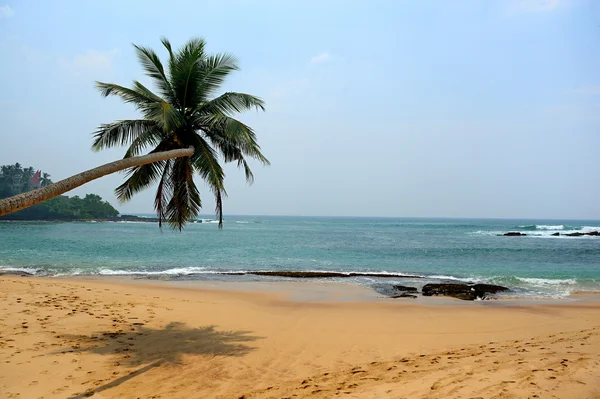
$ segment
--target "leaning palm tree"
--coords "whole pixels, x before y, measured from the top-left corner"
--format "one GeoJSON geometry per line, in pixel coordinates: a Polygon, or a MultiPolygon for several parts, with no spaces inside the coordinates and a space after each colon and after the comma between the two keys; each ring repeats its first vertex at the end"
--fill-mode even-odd
{"type": "Polygon", "coordinates": [[[101,125],[94,135],[93,150],[97,151],[116,146],[129,145],[123,159],[82,173],[49,186],[23,194],[26,198],[0,200],[0,216],[46,200],[106,174],[127,169],[127,180],[116,189],[116,196],[122,202],[127,201],[136,193],[158,182],[154,204],[160,225],[165,222],[181,230],[184,224],[197,216],[202,206],[199,191],[192,178],[197,174],[206,181],[216,200],[216,213],[221,227],[223,218],[223,199],[226,194],[224,183],[225,174],[219,161],[234,162],[245,171],[247,182],[252,183],[253,175],[246,158],[253,158],[267,166],[269,162],[262,153],[251,128],[233,117],[233,114],[251,109],[264,110],[263,100],[248,94],[229,92],[214,96],[228,74],[238,69],[236,58],[228,54],[206,54],[204,39],[192,39],[176,52],[166,38],[160,40],[168,52],[168,64],[164,66],[155,52],[147,47],[134,46],[141,65],[156,87],[157,94],[136,80],[130,88],[108,83],[97,82],[97,86],[103,96],[114,95],[135,106],[142,115],[141,119],[123,120],[101,125]],[[147,148],[152,148],[147,155],[139,156],[147,148]]]}

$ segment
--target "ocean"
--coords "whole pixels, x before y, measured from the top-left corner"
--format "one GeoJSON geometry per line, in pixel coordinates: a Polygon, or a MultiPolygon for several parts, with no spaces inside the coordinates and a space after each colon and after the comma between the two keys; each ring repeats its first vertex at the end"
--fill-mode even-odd
{"type": "Polygon", "coordinates": [[[600,291],[600,237],[586,236],[578,237],[556,236],[551,234],[596,231],[600,230],[600,221],[444,219],[401,218],[298,217],[253,216],[230,216],[225,219],[223,230],[219,230],[215,221],[207,218],[189,225],[181,233],[164,226],[161,231],[155,223],[137,222],[0,222],[0,269],[20,270],[44,276],[85,275],[133,275],[148,278],[172,279],[235,280],[286,279],[243,274],[249,271],[331,271],[349,273],[365,272],[370,274],[383,273],[398,275],[383,279],[373,275],[326,279],[362,285],[373,285],[381,282],[420,286],[428,282],[455,281],[494,283],[512,288],[510,295],[523,297],[563,298],[575,291],[600,291]],[[518,231],[528,235],[519,237],[497,236],[505,233],[518,231]]]}

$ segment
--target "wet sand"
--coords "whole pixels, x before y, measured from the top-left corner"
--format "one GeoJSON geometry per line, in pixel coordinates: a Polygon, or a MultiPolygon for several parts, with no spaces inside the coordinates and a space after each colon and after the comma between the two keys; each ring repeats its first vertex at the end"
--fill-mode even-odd
{"type": "Polygon", "coordinates": [[[311,283],[228,284],[187,282],[177,283],[133,280],[0,277],[0,398],[241,398],[329,398],[338,396],[348,398],[600,398],[600,304],[594,296],[557,303],[476,303],[436,298],[426,302],[385,299],[360,287],[311,283]]]}

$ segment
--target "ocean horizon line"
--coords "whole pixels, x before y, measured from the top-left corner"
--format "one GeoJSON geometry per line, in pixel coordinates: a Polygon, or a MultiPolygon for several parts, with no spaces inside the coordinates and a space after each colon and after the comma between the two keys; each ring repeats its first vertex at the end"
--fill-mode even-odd
{"type": "MultiPolygon", "coordinates": [[[[328,218],[351,219],[403,219],[408,220],[412,219],[417,220],[469,220],[492,221],[496,220],[501,221],[553,221],[600,222],[600,217],[596,218],[546,218],[542,217],[538,218],[532,217],[467,217],[441,216],[367,216],[361,215],[357,216],[347,215],[299,215],[277,214],[224,214],[224,220],[228,217],[276,217],[299,218],[328,218]]],[[[120,212],[120,215],[131,215],[135,216],[146,215],[151,215],[156,216],[156,213],[150,212],[120,212]]],[[[209,219],[217,217],[211,214],[199,214],[196,219],[209,219]]]]}

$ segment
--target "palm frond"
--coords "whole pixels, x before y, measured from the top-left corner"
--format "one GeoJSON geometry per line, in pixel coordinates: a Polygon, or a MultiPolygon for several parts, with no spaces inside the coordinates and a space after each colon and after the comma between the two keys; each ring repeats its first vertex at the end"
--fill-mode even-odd
{"type": "Polygon", "coordinates": [[[163,170],[162,176],[158,185],[154,203],[157,214],[159,221],[159,227],[162,227],[163,222],[167,221],[166,210],[166,206],[170,198],[173,194],[173,185],[171,179],[170,179],[173,160],[166,160],[163,170]]]}
{"type": "Polygon", "coordinates": [[[171,104],[166,102],[163,102],[145,111],[144,114],[148,119],[154,120],[161,123],[162,128],[166,131],[171,131],[185,125],[185,120],[183,115],[171,104]]]}
{"type": "Polygon", "coordinates": [[[102,96],[107,97],[110,95],[115,95],[121,98],[124,102],[129,103],[136,105],[138,109],[143,107],[156,101],[154,98],[145,96],[145,95],[132,89],[126,88],[122,86],[114,84],[101,82],[96,82],[96,88],[100,91],[102,96]]]}
{"type": "Polygon", "coordinates": [[[223,83],[229,74],[233,71],[239,70],[237,58],[232,55],[225,53],[218,53],[204,58],[201,67],[202,75],[198,83],[199,88],[196,93],[195,103],[198,104],[208,99],[213,96],[223,83]]]}
{"type": "MultiPolygon", "coordinates": [[[[248,184],[253,184],[254,180],[254,175],[248,164],[246,160],[242,160],[242,165],[244,168],[246,180],[248,184]]],[[[238,166],[240,166],[239,164],[238,162],[238,166]]]]}
{"type": "Polygon", "coordinates": [[[117,199],[122,203],[129,201],[133,195],[151,186],[160,176],[165,164],[165,160],[153,163],[134,167],[127,171],[128,179],[116,189],[115,192],[117,199]]]}
{"type": "Polygon", "coordinates": [[[202,113],[207,113],[211,114],[218,113],[229,115],[233,113],[240,113],[254,108],[258,111],[265,111],[264,101],[257,97],[245,93],[227,92],[220,96],[199,105],[197,112],[202,113]]]}
{"type": "Polygon", "coordinates": [[[182,230],[184,225],[198,215],[201,208],[201,202],[198,190],[193,180],[193,169],[188,159],[182,158],[173,159],[173,164],[171,171],[172,195],[170,200],[165,209],[165,216],[168,223],[175,229],[182,230]]]}
{"type": "Polygon", "coordinates": [[[201,61],[205,55],[204,51],[206,42],[198,37],[187,42],[173,57],[170,64],[171,86],[174,91],[181,109],[184,110],[195,108],[196,104],[193,102],[197,96],[197,91],[201,88],[198,84],[202,76],[201,61]]]}
{"type": "Polygon", "coordinates": [[[165,102],[165,100],[159,96],[157,95],[138,81],[133,80],[133,90],[143,96],[152,100],[153,103],[161,102],[165,102]]]}
{"type": "Polygon", "coordinates": [[[158,127],[154,121],[146,120],[121,120],[108,124],[102,124],[97,131],[93,134],[94,139],[91,150],[98,151],[120,145],[122,146],[135,141],[140,135],[155,136],[158,127]]]}
{"type": "Polygon", "coordinates": [[[212,140],[224,140],[236,147],[245,155],[256,159],[264,165],[270,165],[269,160],[262,154],[260,146],[256,139],[256,135],[253,129],[236,119],[225,115],[211,114],[194,120],[195,127],[205,133],[212,140]]]}
{"type": "MultiPolygon", "coordinates": [[[[127,171],[127,180],[115,190],[116,197],[121,202],[127,202],[136,193],[148,187],[157,181],[165,165],[165,161],[158,161],[158,162],[137,166],[132,168],[127,171]]],[[[178,148],[177,144],[173,142],[172,137],[167,137],[161,141],[151,153],[155,153],[178,148]]]]}
{"type": "Polygon", "coordinates": [[[157,54],[152,49],[134,44],[139,61],[148,76],[153,79],[156,86],[160,91],[161,95],[171,101],[175,100],[174,94],[171,87],[163,66],[157,54]]]}
{"type": "Polygon", "coordinates": [[[225,174],[218,160],[218,156],[214,149],[199,135],[194,135],[194,141],[195,152],[189,160],[197,173],[208,183],[209,187],[214,194],[216,199],[216,213],[219,220],[219,227],[222,227],[223,210],[222,203],[222,197],[227,195],[224,185],[225,174]]]}
{"type": "Polygon", "coordinates": [[[164,36],[160,38],[161,42],[163,45],[167,50],[169,52],[170,58],[173,58],[173,54],[172,47],[169,40],[165,37],[164,36]]]}
{"type": "Polygon", "coordinates": [[[131,143],[124,156],[124,158],[127,158],[140,155],[145,148],[149,146],[154,146],[158,145],[161,141],[165,139],[165,135],[161,129],[156,128],[147,130],[138,135],[131,143]]]}

